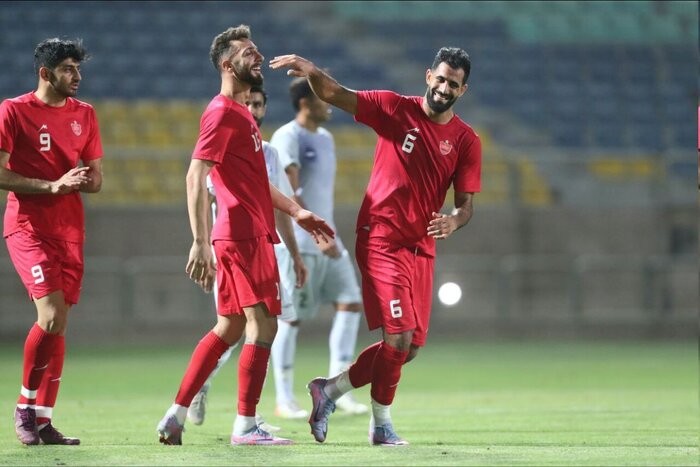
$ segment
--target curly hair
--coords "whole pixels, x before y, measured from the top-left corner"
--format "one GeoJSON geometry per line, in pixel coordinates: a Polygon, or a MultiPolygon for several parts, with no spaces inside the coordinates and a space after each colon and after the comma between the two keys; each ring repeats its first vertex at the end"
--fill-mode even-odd
{"type": "Polygon", "coordinates": [[[466,83],[470,73],[471,65],[469,55],[463,49],[455,47],[442,47],[437,53],[430,69],[434,71],[441,63],[445,62],[452,68],[456,69],[461,68],[464,72],[463,84],[466,83]]]}
{"type": "Polygon", "coordinates": [[[220,63],[223,56],[230,51],[232,45],[231,42],[237,40],[246,39],[250,39],[251,35],[250,26],[242,24],[236,27],[231,27],[216,36],[211,45],[209,55],[215,70],[220,71],[220,63]]]}
{"type": "Polygon", "coordinates": [[[36,74],[41,67],[53,69],[66,59],[71,58],[78,62],[87,61],[90,57],[87,52],[82,43],[82,39],[69,40],[56,38],[50,38],[44,40],[37,45],[34,52],[34,67],[36,74]]]}

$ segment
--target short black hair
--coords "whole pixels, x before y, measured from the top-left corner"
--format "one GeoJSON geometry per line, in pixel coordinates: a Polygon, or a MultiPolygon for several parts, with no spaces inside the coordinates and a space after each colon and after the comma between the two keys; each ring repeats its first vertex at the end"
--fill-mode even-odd
{"type": "Polygon", "coordinates": [[[295,110],[298,111],[300,110],[300,100],[304,98],[308,98],[314,95],[314,93],[306,78],[300,77],[293,80],[290,85],[289,91],[292,105],[295,110]]]}
{"type": "Polygon", "coordinates": [[[263,104],[266,105],[268,97],[263,87],[259,85],[252,85],[249,92],[252,94],[253,93],[258,93],[262,94],[263,98],[263,104]]]}
{"type": "Polygon", "coordinates": [[[463,84],[466,83],[470,73],[471,65],[469,55],[463,49],[455,47],[443,47],[437,52],[430,70],[434,70],[443,62],[448,64],[452,68],[456,69],[461,68],[464,72],[463,84]]]}
{"type": "Polygon", "coordinates": [[[90,57],[82,43],[82,39],[76,39],[72,40],[55,38],[51,38],[41,41],[36,47],[34,53],[34,66],[36,74],[41,67],[53,69],[66,59],[71,58],[80,63],[89,59],[90,57]]]}

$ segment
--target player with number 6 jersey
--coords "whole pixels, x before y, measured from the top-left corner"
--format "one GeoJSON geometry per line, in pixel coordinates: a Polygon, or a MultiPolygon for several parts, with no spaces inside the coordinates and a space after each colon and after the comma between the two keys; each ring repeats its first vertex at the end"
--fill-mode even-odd
{"type": "Polygon", "coordinates": [[[92,106],[75,99],[81,79],[80,63],[88,57],[80,41],[48,39],[38,44],[35,50],[35,67],[39,80],[37,90],[3,102],[0,106],[0,188],[9,190],[3,232],[11,259],[37,310],[37,319],[25,341],[23,379],[15,416],[16,434],[21,443],[28,445],[43,444],[75,445],[81,442],[76,438],[65,437],[52,426],[52,415],[58,392],[65,355],[65,331],[70,308],[78,303],[83,273],[84,214],[80,192],[94,193],[100,191],[102,180],[101,164],[102,148],[96,116],[92,106]]]}
{"type": "Polygon", "coordinates": [[[452,106],[466,91],[471,66],[468,54],[459,48],[441,48],[426,73],[427,90],[423,96],[404,96],[388,91],[353,91],[342,86],[326,73],[304,58],[293,55],[277,56],[269,63],[273,69],[288,68],[288,75],[305,77],[319,98],[355,116],[355,120],[371,127],[378,135],[373,170],[357,222],[356,256],[362,276],[362,290],[365,312],[370,329],[383,328],[383,340],[365,349],[348,370],[331,379],[315,378],[308,386],[312,400],[311,431],[318,443],[326,439],[328,418],[335,409],[335,400],[352,389],[371,384],[372,417],[370,421],[369,440],[372,445],[399,446],[409,444],[394,432],[390,410],[400,378],[402,366],[416,356],[419,348],[425,344],[430,319],[435,248],[435,240],[445,239],[472,219],[474,193],[480,191],[481,145],[478,135],[453,112],[452,106]],[[455,188],[454,207],[450,215],[439,213],[451,184],[455,188]]]}

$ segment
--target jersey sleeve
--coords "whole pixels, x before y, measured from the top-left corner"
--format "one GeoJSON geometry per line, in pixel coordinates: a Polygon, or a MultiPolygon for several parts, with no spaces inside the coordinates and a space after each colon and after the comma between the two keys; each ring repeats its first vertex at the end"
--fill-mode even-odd
{"type": "Polygon", "coordinates": [[[481,192],[481,172],[482,148],[480,138],[475,134],[471,142],[466,145],[460,154],[459,161],[456,171],[453,184],[455,191],[460,192],[481,192]]]}
{"type": "Polygon", "coordinates": [[[230,140],[235,136],[236,131],[230,119],[225,119],[226,111],[224,107],[220,107],[204,113],[200,122],[200,130],[198,139],[193,153],[192,158],[206,160],[218,163],[222,162],[230,140]]]}
{"type": "Polygon", "coordinates": [[[357,122],[362,123],[378,131],[382,125],[386,123],[385,118],[394,114],[400,103],[402,98],[399,94],[391,91],[357,91],[358,107],[358,111],[354,118],[357,122]]]}
{"type": "Polygon", "coordinates": [[[14,148],[14,142],[17,126],[13,108],[9,100],[4,100],[0,106],[0,150],[4,151],[11,154],[14,148]]]}
{"type": "Polygon", "coordinates": [[[293,164],[300,167],[299,143],[296,135],[289,126],[284,126],[276,131],[273,135],[270,141],[270,145],[277,151],[279,159],[283,167],[285,168],[293,164]]]}
{"type": "Polygon", "coordinates": [[[83,162],[87,162],[93,160],[101,158],[103,156],[103,152],[100,133],[96,115],[94,108],[90,107],[89,112],[90,132],[88,136],[86,144],[81,153],[81,158],[83,162]]]}

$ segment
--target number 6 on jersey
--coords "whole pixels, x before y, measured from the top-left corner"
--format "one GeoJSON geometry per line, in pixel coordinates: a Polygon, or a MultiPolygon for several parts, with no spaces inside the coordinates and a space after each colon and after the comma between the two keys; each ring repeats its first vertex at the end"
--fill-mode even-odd
{"type": "Polygon", "coordinates": [[[396,300],[391,300],[389,303],[391,316],[394,318],[398,318],[402,317],[402,308],[398,305],[400,304],[400,300],[398,299],[394,299],[396,300]]]}

